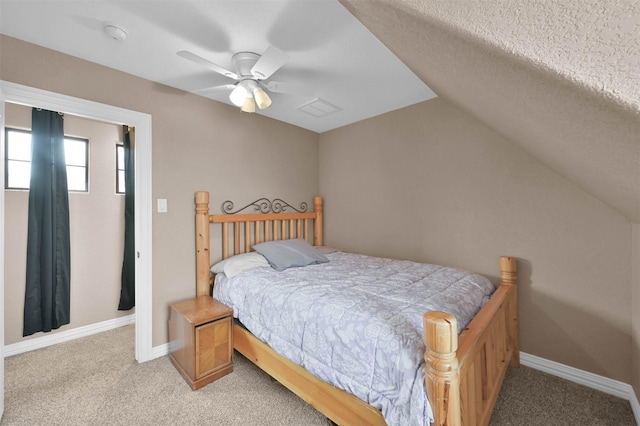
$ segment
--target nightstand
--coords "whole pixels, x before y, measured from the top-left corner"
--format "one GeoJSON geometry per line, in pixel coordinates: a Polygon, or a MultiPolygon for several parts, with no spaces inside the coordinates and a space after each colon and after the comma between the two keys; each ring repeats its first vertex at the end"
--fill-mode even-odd
{"type": "Polygon", "coordinates": [[[170,350],[170,360],[194,390],[199,388],[233,371],[232,357],[233,353],[233,336],[232,332],[233,318],[233,310],[227,306],[215,300],[210,296],[201,296],[171,305],[171,310],[169,324],[170,350]]]}

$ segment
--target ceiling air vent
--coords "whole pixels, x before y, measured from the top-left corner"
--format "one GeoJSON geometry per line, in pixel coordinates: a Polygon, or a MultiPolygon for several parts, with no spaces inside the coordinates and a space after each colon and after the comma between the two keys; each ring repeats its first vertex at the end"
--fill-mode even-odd
{"type": "Polygon", "coordinates": [[[319,98],[313,100],[302,105],[298,107],[298,110],[318,118],[326,116],[342,109],[319,98]]]}

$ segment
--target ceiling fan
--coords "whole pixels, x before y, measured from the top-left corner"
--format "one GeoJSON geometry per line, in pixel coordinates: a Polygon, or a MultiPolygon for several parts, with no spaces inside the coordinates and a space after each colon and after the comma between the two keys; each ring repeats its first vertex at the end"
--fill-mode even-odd
{"type": "Polygon", "coordinates": [[[188,51],[178,51],[177,55],[227,77],[236,80],[236,83],[219,86],[214,88],[225,88],[232,90],[229,97],[230,101],[235,105],[241,107],[242,111],[251,113],[255,112],[256,104],[260,110],[268,108],[272,102],[265,90],[277,93],[287,93],[287,85],[283,83],[265,81],[284,65],[289,58],[285,53],[271,46],[261,55],[251,52],[238,52],[232,56],[234,71],[229,70],[188,51]]]}

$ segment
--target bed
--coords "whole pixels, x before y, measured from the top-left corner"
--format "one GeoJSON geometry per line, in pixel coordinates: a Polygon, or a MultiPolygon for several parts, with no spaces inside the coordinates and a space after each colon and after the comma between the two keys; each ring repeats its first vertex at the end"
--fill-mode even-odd
{"type": "MultiPolygon", "coordinates": [[[[459,334],[456,316],[440,311],[430,311],[423,315],[426,370],[424,375],[426,394],[437,425],[487,425],[507,368],[519,365],[516,266],[515,258],[504,256],[499,259],[500,273],[500,284],[488,301],[459,334]]],[[[313,212],[299,211],[278,199],[275,209],[262,210],[263,205],[273,206],[268,200],[251,204],[257,213],[242,213],[243,209],[233,212],[233,205],[224,204],[222,214],[209,214],[209,192],[196,192],[196,238],[197,296],[211,294],[210,227],[214,225],[217,232],[221,227],[222,259],[251,252],[254,245],[268,241],[302,239],[316,246],[323,246],[323,222],[322,199],[315,196],[313,212]]],[[[337,424],[353,425],[362,424],[371,425],[386,424],[381,411],[349,393],[322,380],[278,353],[239,323],[234,326],[234,348],[274,378],[313,406],[337,424]]]]}

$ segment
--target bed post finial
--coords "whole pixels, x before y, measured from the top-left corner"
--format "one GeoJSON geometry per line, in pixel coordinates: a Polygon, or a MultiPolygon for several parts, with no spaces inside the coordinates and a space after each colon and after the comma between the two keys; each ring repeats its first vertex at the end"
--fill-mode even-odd
{"type": "Polygon", "coordinates": [[[205,191],[199,191],[195,193],[196,213],[196,271],[196,296],[209,295],[210,287],[210,276],[209,272],[210,264],[210,244],[209,205],[209,193],[205,191]]]}
{"type": "Polygon", "coordinates": [[[511,297],[507,314],[509,319],[508,327],[509,341],[513,351],[513,355],[510,362],[511,367],[520,367],[519,348],[519,330],[518,315],[517,281],[517,274],[516,276],[517,267],[516,258],[509,256],[500,256],[500,285],[509,286],[511,297]]]}
{"type": "Polygon", "coordinates": [[[321,196],[314,196],[314,212],[316,213],[316,217],[314,221],[314,239],[313,246],[321,246],[324,244],[323,241],[323,200],[321,196]]]}
{"type": "Polygon", "coordinates": [[[439,311],[432,311],[424,314],[425,342],[427,349],[425,353],[426,369],[425,378],[428,398],[431,404],[435,420],[432,425],[445,426],[457,426],[461,425],[460,400],[460,387],[459,366],[456,351],[458,347],[457,322],[453,315],[439,311]]]}
{"type": "Polygon", "coordinates": [[[508,256],[501,256],[500,259],[501,284],[512,285],[516,285],[516,268],[517,270],[516,262],[516,258],[508,256]]]}

